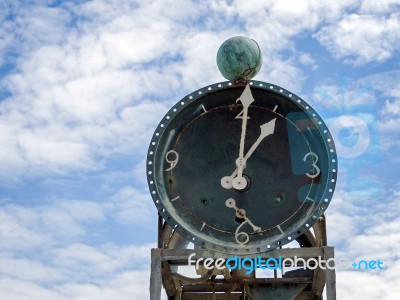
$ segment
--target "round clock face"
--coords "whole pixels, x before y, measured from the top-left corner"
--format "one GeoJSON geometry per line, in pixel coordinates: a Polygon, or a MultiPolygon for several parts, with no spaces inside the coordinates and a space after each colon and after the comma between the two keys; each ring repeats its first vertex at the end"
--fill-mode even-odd
{"type": "Polygon", "coordinates": [[[149,187],[155,204],[163,218],[174,228],[193,243],[219,252],[241,254],[262,252],[278,247],[294,240],[311,226],[325,211],[331,199],[336,182],[337,164],[334,144],[328,129],[316,112],[302,99],[278,86],[252,80],[247,85],[224,82],[203,88],[183,98],[166,114],[154,133],[148,152],[147,167],[149,187]]]}

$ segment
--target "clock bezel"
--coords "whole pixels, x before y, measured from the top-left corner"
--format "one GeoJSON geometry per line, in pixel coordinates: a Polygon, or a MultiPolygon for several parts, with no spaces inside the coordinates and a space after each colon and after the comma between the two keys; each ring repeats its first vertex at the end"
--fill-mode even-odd
{"type": "Polygon", "coordinates": [[[202,88],[184,97],[173,106],[161,120],[156,129],[151,140],[148,152],[147,161],[147,175],[148,183],[151,195],[160,215],[176,230],[184,237],[195,244],[214,251],[239,255],[257,253],[271,250],[288,243],[294,240],[304,232],[310,229],[315,222],[326,210],[332,198],[336,183],[337,175],[337,157],[334,142],[328,128],[322,119],[314,109],[306,102],[296,95],[285,89],[273,84],[254,80],[246,82],[237,82],[233,83],[229,81],[213,84],[202,88]],[[206,239],[192,231],[188,224],[184,224],[177,214],[173,212],[173,208],[171,204],[171,199],[163,199],[163,192],[159,193],[162,187],[157,186],[155,175],[157,173],[154,157],[158,147],[163,147],[158,142],[171,121],[194,102],[203,97],[218,90],[228,89],[234,87],[244,87],[248,83],[251,87],[267,90],[270,92],[278,94],[295,104],[314,122],[316,127],[324,136],[323,140],[327,151],[329,160],[328,165],[328,180],[329,184],[326,185],[321,199],[312,211],[309,212],[309,217],[305,219],[296,221],[296,224],[301,222],[301,225],[290,232],[284,233],[276,241],[259,245],[236,245],[232,246],[219,244],[217,239],[210,238],[206,239]]]}

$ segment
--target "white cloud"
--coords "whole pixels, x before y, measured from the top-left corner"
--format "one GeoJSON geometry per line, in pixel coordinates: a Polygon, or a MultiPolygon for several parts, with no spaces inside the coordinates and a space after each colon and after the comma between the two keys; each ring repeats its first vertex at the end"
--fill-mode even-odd
{"type": "Polygon", "coordinates": [[[305,32],[314,30],[320,23],[325,21],[332,22],[344,14],[346,10],[354,8],[358,4],[359,0],[337,1],[311,1],[303,0],[295,2],[288,0],[282,1],[256,1],[259,3],[249,3],[245,1],[232,1],[230,5],[219,5],[219,9],[224,10],[231,14],[235,13],[240,16],[246,26],[246,30],[256,37],[256,40],[262,42],[264,48],[269,54],[277,49],[286,49],[294,45],[289,38],[305,32]]]}
{"type": "MultiPolygon", "coordinates": [[[[11,95],[0,104],[0,161],[3,167],[0,172],[3,184],[12,184],[25,177],[52,174],[64,174],[71,171],[95,170],[103,167],[101,162],[110,155],[132,153],[147,144],[155,126],[167,109],[167,105],[152,102],[147,99],[157,99],[169,105],[176,102],[188,92],[221,79],[215,63],[215,55],[222,40],[216,33],[209,31],[199,32],[192,20],[206,19],[207,26],[216,26],[210,21],[223,15],[225,11],[217,11],[212,14],[206,6],[195,6],[185,1],[160,1],[135,5],[115,1],[110,3],[90,2],[78,5],[64,4],[61,8],[29,7],[15,7],[15,12],[23,22],[16,23],[18,30],[31,38],[16,41],[24,51],[20,52],[15,70],[1,80],[1,84],[11,95]],[[34,14],[26,19],[29,8],[34,14]],[[75,27],[70,27],[70,22],[76,23],[75,27]],[[49,17],[44,17],[49,9],[49,17]],[[44,31],[49,27],[49,35],[44,31]],[[166,4],[170,9],[164,10],[166,4]]],[[[264,73],[268,73],[270,81],[300,89],[301,73],[291,60],[282,61],[274,54],[273,64],[267,60],[264,73]]],[[[274,46],[270,51],[281,49],[281,44],[273,42],[274,46]]],[[[140,151],[137,159],[142,159],[145,153],[140,151]]],[[[272,44],[266,43],[266,49],[272,44]]],[[[286,31],[286,27],[278,32],[286,31]]]]}
{"type": "Polygon", "coordinates": [[[116,272],[132,270],[133,268],[140,269],[148,267],[150,263],[150,248],[155,245],[151,244],[132,246],[118,246],[114,244],[105,244],[96,247],[81,243],[74,243],[65,247],[52,249],[49,253],[51,263],[59,269],[68,271],[70,273],[75,272],[77,281],[82,282],[95,282],[99,283],[109,276],[99,276],[95,274],[112,274],[116,272]]]}
{"type": "MultiPolygon", "coordinates": [[[[26,174],[30,176],[44,175],[48,172],[58,174],[76,170],[95,170],[102,167],[98,160],[113,154],[133,152],[147,142],[156,123],[167,110],[167,105],[153,103],[147,99],[157,99],[169,105],[176,102],[188,92],[221,79],[215,63],[215,55],[223,36],[234,35],[236,29],[246,35],[250,31],[262,47],[265,55],[264,66],[259,77],[266,77],[268,81],[300,91],[304,76],[294,60],[281,58],[278,52],[285,49],[295,52],[290,38],[304,31],[312,31],[324,18],[324,8],[336,12],[342,12],[353,5],[352,1],[341,4],[300,1],[295,6],[282,3],[262,3],[260,8],[240,2],[225,3],[199,6],[187,1],[158,1],[133,4],[119,1],[106,2],[92,2],[77,4],[66,3],[57,9],[39,6],[17,7],[13,9],[18,17],[17,32],[22,31],[28,38],[15,41],[23,50],[19,55],[15,71],[2,79],[2,84],[12,95],[0,104],[1,118],[0,124],[2,133],[0,159],[4,164],[1,174],[3,181],[14,181],[26,174]],[[227,10],[238,16],[243,26],[230,27],[237,21],[228,18],[229,23],[217,27],[216,20],[226,17],[227,10]],[[206,30],[200,31],[196,22],[203,22],[206,30]],[[251,16],[256,11],[257,17],[251,16]]],[[[311,63],[314,58],[305,52],[300,58],[303,63],[311,63]]]]}
{"type": "Polygon", "coordinates": [[[387,300],[400,297],[400,292],[392,287],[397,285],[393,282],[388,281],[387,277],[380,274],[375,274],[371,272],[350,272],[341,272],[337,274],[337,286],[341,288],[337,292],[338,299],[352,299],[356,300],[369,299],[383,299],[387,300]]]}
{"type": "Polygon", "coordinates": [[[319,84],[314,87],[311,102],[314,102],[323,107],[332,108],[337,109],[344,113],[347,111],[353,111],[361,113],[365,113],[365,107],[372,107],[379,99],[376,98],[376,93],[377,89],[374,82],[365,78],[351,78],[344,75],[339,77],[325,79],[319,84]]]}
{"type": "Polygon", "coordinates": [[[113,196],[112,201],[107,205],[112,214],[116,221],[122,224],[127,225],[134,225],[142,227],[150,226],[155,226],[156,209],[148,193],[144,194],[140,191],[131,187],[125,187],[113,196]]]}
{"type": "Polygon", "coordinates": [[[24,42],[24,46],[33,46],[34,48],[39,45],[50,43],[59,42],[63,40],[66,32],[65,23],[70,20],[70,14],[65,10],[61,8],[48,7],[39,5],[20,5],[18,8],[18,13],[15,20],[18,25],[14,30],[19,34],[24,42]],[[26,32],[22,29],[29,28],[26,32]]]}
{"type": "Polygon", "coordinates": [[[0,277],[0,289],[2,297],[9,300],[34,299],[65,300],[73,299],[76,300],[82,300],[97,299],[101,300],[118,299],[124,300],[133,299],[149,299],[149,293],[148,288],[150,275],[148,270],[138,270],[134,271],[128,271],[115,274],[101,284],[87,283],[80,283],[73,280],[57,285],[51,286],[19,279],[12,277],[0,277]]]}
{"type": "Polygon", "coordinates": [[[3,242],[2,250],[10,251],[14,250],[23,253],[28,253],[32,249],[40,248],[44,246],[55,247],[67,245],[85,240],[102,239],[103,231],[92,232],[93,226],[105,226],[107,221],[111,219],[122,226],[133,226],[141,230],[156,226],[156,209],[149,194],[129,186],[124,186],[107,199],[101,202],[69,199],[59,199],[52,203],[28,207],[10,203],[3,206],[0,211],[0,236],[3,242]]]}
{"type": "MultiPolygon", "coordinates": [[[[302,91],[302,84],[305,78],[302,71],[299,68],[292,65],[293,61],[289,59],[285,61],[279,60],[273,61],[268,65],[269,70],[264,70],[269,72],[268,77],[268,82],[270,82],[278,85],[296,93],[302,91]]],[[[268,67],[266,65],[265,69],[268,67]]]]}
{"type": "Polygon", "coordinates": [[[8,204],[3,207],[0,212],[1,221],[0,226],[1,239],[4,243],[1,249],[11,251],[20,251],[26,253],[33,249],[40,248],[44,246],[52,246],[53,243],[62,244],[86,236],[87,232],[84,224],[103,221],[105,217],[105,210],[101,205],[94,202],[68,200],[70,201],[61,201],[57,204],[53,205],[44,205],[30,208],[14,204],[8,204]]]}
{"type": "MultiPolygon", "coordinates": [[[[319,106],[325,108],[321,113],[334,112],[335,116],[348,115],[360,117],[369,127],[372,140],[370,145],[374,147],[374,151],[380,151],[383,155],[400,146],[397,136],[400,125],[400,89],[398,83],[400,76],[400,72],[395,69],[393,70],[371,74],[363,77],[338,76],[334,79],[330,78],[326,78],[319,84],[314,87],[313,93],[309,102],[313,105],[319,106]]],[[[330,125],[331,120],[327,119],[325,121],[330,125]]],[[[353,133],[359,133],[358,130],[353,133]]]]}
{"type": "Polygon", "coordinates": [[[0,258],[0,265],[2,269],[2,275],[6,275],[14,278],[18,278],[25,281],[38,282],[46,283],[51,282],[57,282],[61,280],[65,280],[65,275],[62,270],[53,268],[45,265],[43,262],[32,259],[22,258],[0,258]]]}
{"type": "Polygon", "coordinates": [[[393,287],[398,286],[400,282],[396,274],[400,264],[400,241],[398,213],[400,209],[398,192],[382,195],[385,200],[384,204],[376,199],[366,199],[362,201],[348,197],[344,191],[339,188],[327,211],[327,218],[328,244],[335,247],[335,256],[337,264],[337,293],[339,299],[369,299],[378,297],[382,299],[393,299],[397,292],[393,287]],[[379,260],[383,262],[383,270],[358,270],[350,265],[361,260],[379,260]]]}
{"type": "MultiPolygon", "coordinates": [[[[60,174],[75,170],[91,170],[101,167],[98,159],[113,154],[132,152],[147,143],[157,122],[167,110],[166,106],[148,100],[149,96],[171,104],[179,100],[168,97],[184,83],[190,87],[199,86],[199,81],[209,78],[210,70],[205,63],[216,65],[207,55],[210,46],[215,48],[216,40],[212,35],[195,35],[186,42],[176,42],[179,34],[190,35],[190,29],[186,33],[176,23],[175,19],[184,15],[187,20],[191,19],[186,13],[193,12],[192,17],[197,18],[201,11],[185,2],[172,1],[166,4],[178,8],[166,14],[161,3],[148,3],[132,7],[118,2],[104,3],[89,3],[76,6],[65,5],[76,14],[73,18],[78,23],[76,27],[69,27],[70,18],[56,18],[57,9],[52,9],[48,18],[43,16],[47,9],[38,6],[32,9],[34,17],[16,25],[28,36],[32,30],[44,31],[47,25],[51,34],[42,39],[26,40],[18,42],[24,46],[33,45],[19,54],[17,67],[13,73],[3,78],[1,84],[12,95],[0,104],[0,141],[1,145],[0,160],[3,164],[0,176],[3,182],[12,182],[25,175],[53,173],[60,174]],[[89,16],[101,14],[106,12],[103,24],[98,19],[85,21],[89,16]],[[183,62],[177,63],[176,57],[180,51],[183,62]],[[180,80],[182,72],[188,72],[184,82],[180,80]],[[203,49],[196,47],[199,43],[205,45],[203,49]],[[52,34],[63,38],[52,38],[52,34]],[[206,43],[213,40],[213,45],[206,43]],[[37,25],[29,27],[32,22],[37,25]]],[[[15,8],[16,12],[24,21],[27,8],[15,8]]]]}
{"type": "Polygon", "coordinates": [[[400,103],[397,99],[393,101],[387,100],[386,99],[385,104],[381,112],[386,118],[386,116],[391,117],[396,117],[400,116],[400,103]]]}
{"type": "Polygon", "coordinates": [[[397,50],[397,46],[400,41],[400,28],[399,13],[393,13],[388,16],[364,15],[353,14],[344,16],[340,22],[322,28],[316,35],[319,42],[326,47],[336,58],[359,65],[374,62],[382,62],[392,57],[397,50]]]}
{"type": "Polygon", "coordinates": [[[299,55],[298,59],[300,63],[301,64],[305,66],[309,66],[314,70],[318,69],[318,66],[316,62],[311,56],[310,54],[306,53],[299,53],[299,55]]]}
{"type": "Polygon", "coordinates": [[[363,0],[361,5],[360,10],[363,13],[390,13],[395,11],[399,9],[400,7],[400,1],[398,0],[383,0],[379,1],[367,0],[363,0]]]}
{"type": "Polygon", "coordinates": [[[145,299],[149,298],[149,293],[148,288],[150,275],[148,271],[141,270],[137,271],[126,272],[118,275],[113,279],[112,279],[104,285],[86,284],[81,284],[73,283],[65,285],[59,288],[62,293],[66,295],[68,299],[121,299],[145,299]]]}
{"type": "Polygon", "coordinates": [[[42,246],[51,243],[48,237],[40,232],[36,232],[31,228],[37,226],[37,216],[28,209],[10,207],[7,209],[16,210],[18,211],[10,213],[4,210],[0,211],[0,231],[2,243],[2,251],[18,251],[26,249],[33,250],[42,246]],[[18,220],[22,216],[24,223],[18,220]]]}
{"type": "MultiPolygon", "coordinates": [[[[0,210],[0,237],[2,241],[0,251],[0,289],[2,297],[9,299],[39,299],[43,296],[47,299],[91,299],[96,295],[100,299],[108,299],[115,297],[119,299],[128,299],[134,295],[139,299],[148,297],[148,289],[138,288],[149,285],[150,248],[156,244],[120,245],[110,242],[93,245],[87,244],[100,233],[92,230],[94,225],[104,224],[107,205],[87,201],[73,200],[71,201],[61,201],[57,204],[39,206],[28,208],[13,204],[7,205],[0,210]]],[[[137,215],[140,215],[141,207],[135,206],[137,215]]],[[[144,221],[149,222],[149,218],[144,221]]]]}
{"type": "Polygon", "coordinates": [[[398,84],[400,77],[400,72],[395,69],[393,70],[372,74],[358,80],[361,86],[367,86],[371,90],[369,94],[370,97],[375,98],[375,104],[377,108],[375,112],[377,119],[377,124],[379,127],[380,141],[380,145],[385,153],[387,153],[391,150],[398,148],[400,145],[397,137],[400,124],[400,88],[398,84]]]}
{"type": "Polygon", "coordinates": [[[5,299],[16,300],[22,299],[26,300],[33,299],[44,299],[55,300],[68,299],[56,291],[54,291],[47,289],[41,285],[33,282],[17,279],[10,277],[0,276],[0,290],[2,295],[5,299]]]}
{"type": "Polygon", "coordinates": [[[346,196],[345,192],[337,189],[331,202],[327,214],[328,237],[329,245],[336,245],[341,247],[346,244],[349,239],[357,233],[357,227],[354,221],[355,216],[353,204],[349,200],[346,196]]]}

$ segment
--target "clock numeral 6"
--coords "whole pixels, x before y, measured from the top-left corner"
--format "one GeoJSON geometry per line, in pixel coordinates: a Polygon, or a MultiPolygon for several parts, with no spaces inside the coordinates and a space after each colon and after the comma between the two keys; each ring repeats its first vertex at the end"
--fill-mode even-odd
{"type": "Polygon", "coordinates": [[[311,178],[315,178],[319,176],[320,172],[320,171],[319,167],[315,164],[317,163],[319,158],[318,157],[314,152],[309,152],[304,156],[303,161],[305,162],[309,156],[313,157],[312,161],[312,165],[315,170],[314,174],[306,173],[307,176],[311,178]]]}
{"type": "Polygon", "coordinates": [[[237,228],[235,234],[235,238],[237,243],[241,245],[244,245],[248,243],[249,241],[249,237],[248,233],[239,231],[241,227],[247,223],[247,221],[243,221],[237,228]]]}
{"type": "Polygon", "coordinates": [[[165,158],[166,161],[172,165],[168,168],[164,170],[166,171],[172,171],[170,170],[174,169],[177,164],[179,159],[179,155],[176,151],[172,150],[171,150],[166,153],[165,158]]]}

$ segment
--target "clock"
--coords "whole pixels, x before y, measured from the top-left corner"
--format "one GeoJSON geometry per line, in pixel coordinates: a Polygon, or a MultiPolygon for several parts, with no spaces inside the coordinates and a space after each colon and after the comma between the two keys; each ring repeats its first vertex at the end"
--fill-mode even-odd
{"type": "Polygon", "coordinates": [[[326,210],[332,198],[337,176],[337,158],[333,139],[326,125],[314,109],[298,96],[274,84],[252,80],[239,80],[214,84],[200,89],[184,97],[167,112],[156,129],[150,143],[147,159],[147,175],[150,192],[159,213],[171,227],[188,240],[201,247],[222,253],[242,255],[268,251],[293,241],[309,229],[326,210]]]}

